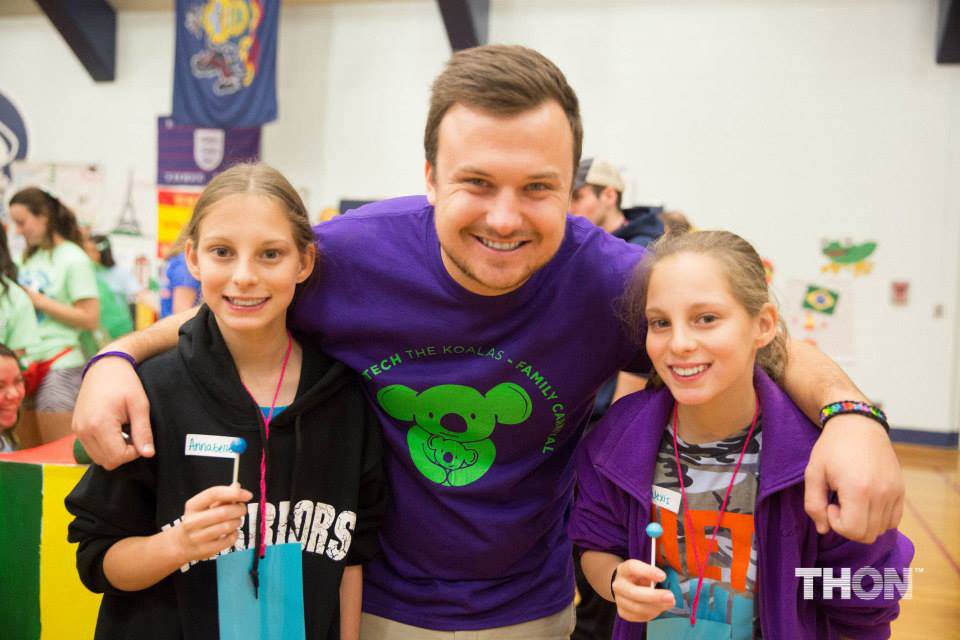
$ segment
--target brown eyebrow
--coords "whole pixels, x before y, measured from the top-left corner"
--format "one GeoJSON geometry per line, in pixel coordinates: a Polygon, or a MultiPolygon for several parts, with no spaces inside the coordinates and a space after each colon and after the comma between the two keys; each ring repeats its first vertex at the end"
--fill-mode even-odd
{"type": "MultiPolygon", "coordinates": [[[[468,173],[483,177],[492,177],[492,174],[479,168],[471,166],[464,166],[455,170],[454,174],[456,175],[468,173]]],[[[547,171],[526,176],[525,180],[560,180],[560,173],[553,171],[547,171]]]]}
{"type": "Polygon", "coordinates": [[[559,180],[561,175],[557,172],[549,171],[528,176],[528,179],[533,180],[559,180]]]}
{"type": "MultiPolygon", "coordinates": [[[[717,302],[704,302],[700,303],[697,303],[691,306],[689,310],[698,311],[706,308],[709,309],[724,307],[723,303],[717,302]]],[[[656,307],[652,307],[644,310],[644,315],[649,315],[655,313],[665,314],[665,312],[656,307]]]]}
{"type": "Polygon", "coordinates": [[[491,174],[481,169],[475,167],[469,166],[465,166],[456,169],[455,174],[459,174],[468,173],[477,175],[485,177],[491,177],[491,174]]]}

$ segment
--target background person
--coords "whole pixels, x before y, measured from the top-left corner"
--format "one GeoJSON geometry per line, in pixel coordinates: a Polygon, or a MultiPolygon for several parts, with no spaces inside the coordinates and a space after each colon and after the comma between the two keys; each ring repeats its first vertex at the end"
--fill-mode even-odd
{"type": "Polygon", "coordinates": [[[199,304],[201,300],[201,292],[200,283],[193,276],[187,267],[183,251],[185,239],[182,231],[167,257],[160,285],[160,319],[164,318],[174,314],[182,312],[199,304]]]}
{"type": "Polygon", "coordinates": [[[20,415],[20,407],[25,395],[24,381],[21,373],[19,360],[16,353],[5,344],[0,344],[0,453],[5,453],[17,450],[20,446],[14,430],[18,423],[20,415]]]}
{"type": "MultiPolygon", "coordinates": [[[[489,636],[567,638],[573,627],[573,553],[563,525],[572,499],[572,458],[599,386],[619,368],[642,370],[649,361],[623,330],[615,304],[644,249],[617,239],[582,219],[566,215],[583,138],[578,101],[560,70],[542,55],[525,47],[490,45],[455,53],[434,83],[424,136],[427,197],[398,198],[373,204],[314,228],[323,262],[315,281],[291,306],[291,324],[315,337],[323,348],[361,374],[384,428],[385,459],[393,500],[381,533],[383,553],[365,566],[363,637],[451,638],[457,630],[483,630],[489,636]]],[[[831,525],[852,536],[870,540],[900,519],[903,490],[895,455],[882,428],[862,416],[845,415],[830,421],[810,459],[810,508],[824,529],[831,525]],[[827,483],[837,486],[843,511],[826,511],[827,483]],[[853,461],[848,453],[855,446],[866,453],[853,461]]],[[[144,392],[128,362],[112,356],[100,360],[88,371],[77,412],[77,431],[93,458],[113,466],[153,451],[144,392]],[[130,422],[134,444],[123,443],[120,424],[130,422]]],[[[811,416],[837,395],[862,398],[841,370],[808,345],[791,345],[793,360],[786,377],[789,390],[811,416]]],[[[111,346],[140,360],[174,343],[179,317],[123,338],[111,346]]]]}
{"type": "Polygon", "coordinates": [[[112,246],[108,235],[92,235],[84,239],[84,248],[95,264],[102,268],[98,270],[112,291],[131,307],[131,318],[133,314],[132,308],[143,289],[138,280],[130,270],[117,263],[112,254],[112,246]]]}
{"type": "MultiPolygon", "coordinates": [[[[580,162],[575,176],[570,208],[571,213],[582,217],[614,236],[645,247],[660,237],[664,229],[657,213],[658,208],[634,207],[625,211],[621,209],[624,186],[622,175],[611,163],[599,158],[587,158],[580,162]]],[[[595,592],[581,571],[579,562],[575,562],[576,585],[580,599],[576,611],[576,626],[571,640],[607,640],[611,637],[617,608],[595,592]]],[[[644,377],[621,372],[610,377],[597,392],[588,430],[601,419],[609,407],[616,399],[643,388],[646,381],[644,377]]]]}
{"type": "Polygon", "coordinates": [[[0,342],[6,345],[20,357],[24,356],[27,349],[38,342],[38,330],[36,316],[29,296],[18,283],[18,268],[9,251],[5,227],[0,224],[0,342]]]}
{"type": "Polygon", "coordinates": [[[679,211],[664,211],[658,215],[663,223],[665,235],[681,235],[691,231],[693,227],[686,215],[679,211]]]}
{"type": "Polygon", "coordinates": [[[97,283],[100,308],[100,319],[98,328],[93,331],[82,331],[80,337],[81,345],[85,358],[91,357],[106,343],[134,331],[133,318],[127,295],[131,291],[135,297],[140,288],[131,274],[114,262],[108,238],[104,236],[91,236],[84,240],[84,247],[94,264],[97,283]]]}
{"type": "Polygon", "coordinates": [[[85,360],[80,347],[80,331],[95,330],[99,323],[98,292],[93,264],[81,247],[82,240],[75,215],[55,197],[36,187],[28,187],[14,194],[9,205],[10,216],[28,246],[17,278],[30,298],[37,315],[39,333],[36,353],[30,360],[51,362],[50,367],[35,393],[28,401],[31,410],[35,411],[40,443],[51,442],[69,434],[72,412],[79,387],[81,370],[85,360]]]}
{"type": "Polygon", "coordinates": [[[625,209],[621,208],[624,189],[624,182],[620,173],[612,164],[602,159],[589,158],[580,162],[576,175],[570,205],[571,213],[583,217],[614,236],[635,244],[647,246],[663,234],[664,226],[659,215],[661,207],[634,207],[625,209]]]}

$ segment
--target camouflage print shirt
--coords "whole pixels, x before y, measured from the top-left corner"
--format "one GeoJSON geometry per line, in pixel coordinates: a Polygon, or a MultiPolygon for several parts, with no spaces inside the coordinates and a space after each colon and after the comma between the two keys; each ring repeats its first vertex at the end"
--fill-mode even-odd
{"type": "MultiPolygon", "coordinates": [[[[666,587],[674,591],[678,605],[662,615],[690,617],[698,580],[697,560],[688,538],[694,536],[701,563],[716,526],[721,506],[749,430],[749,426],[725,440],[700,444],[690,444],[677,437],[677,445],[689,515],[694,524],[692,531],[687,528],[684,508],[679,514],[664,506],[654,506],[653,520],[662,524],[664,532],[657,545],[657,563],[667,574],[666,587]]],[[[759,484],[759,457],[762,439],[760,419],[747,447],[729,498],[713,552],[707,558],[697,611],[697,619],[713,620],[731,625],[733,639],[761,637],[754,597],[757,574],[757,555],[753,516],[759,484]]],[[[668,425],[660,442],[653,484],[675,496],[674,507],[679,503],[680,485],[673,442],[673,428],[668,425]]]]}

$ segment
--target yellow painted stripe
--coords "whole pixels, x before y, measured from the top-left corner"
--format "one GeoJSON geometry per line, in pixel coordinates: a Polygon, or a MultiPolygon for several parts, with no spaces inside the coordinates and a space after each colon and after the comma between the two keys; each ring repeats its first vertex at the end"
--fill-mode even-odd
{"type": "Polygon", "coordinates": [[[66,466],[46,464],[43,470],[43,483],[41,539],[40,586],[41,640],[59,640],[65,638],[89,638],[93,637],[101,596],[90,592],[82,585],[77,574],[75,561],[76,545],[67,543],[67,526],[72,518],[64,506],[64,499],[76,484],[85,471],[86,466],[66,466]]]}

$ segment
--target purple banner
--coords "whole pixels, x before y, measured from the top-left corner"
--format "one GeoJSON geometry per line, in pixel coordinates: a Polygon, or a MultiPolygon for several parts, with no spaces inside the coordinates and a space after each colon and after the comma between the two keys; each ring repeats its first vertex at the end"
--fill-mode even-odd
{"type": "Polygon", "coordinates": [[[170,117],[160,117],[158,121],[158,165],[157,184],[169,186],[185,185],[190,186],[204,186],[218,173],[239,162],[260,160],[260,127],[236,129],[223,129],[201,128],[176,124],[170,117]]]}

